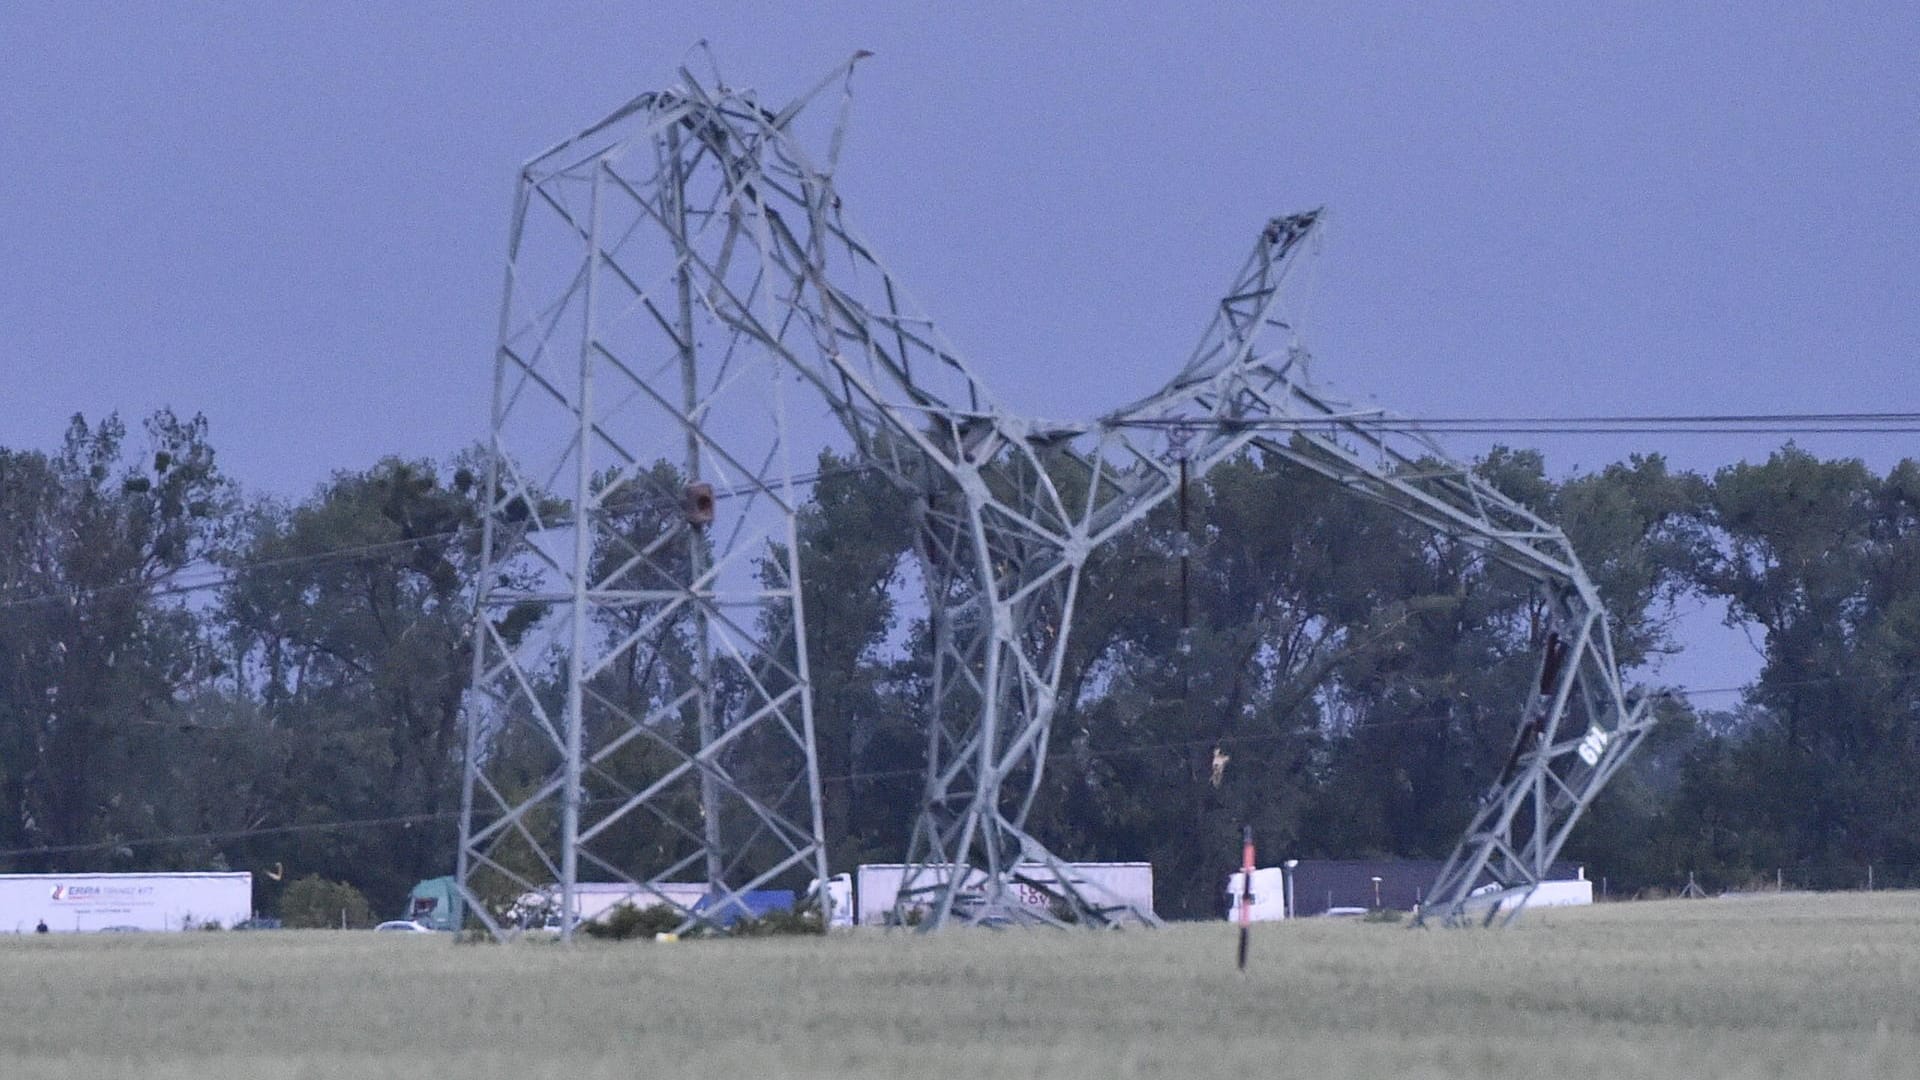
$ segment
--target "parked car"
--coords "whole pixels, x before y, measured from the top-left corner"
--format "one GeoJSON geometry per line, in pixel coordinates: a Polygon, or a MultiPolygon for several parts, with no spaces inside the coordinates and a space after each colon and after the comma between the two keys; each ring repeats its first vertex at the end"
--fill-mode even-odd
{"type": "Polygon", "coordinates": [[[379,924],[374,928],[375,932],[402,933],[419,933],[430,934],[435,932],[432,928],[409,920],[391,920],[379,924]]]}

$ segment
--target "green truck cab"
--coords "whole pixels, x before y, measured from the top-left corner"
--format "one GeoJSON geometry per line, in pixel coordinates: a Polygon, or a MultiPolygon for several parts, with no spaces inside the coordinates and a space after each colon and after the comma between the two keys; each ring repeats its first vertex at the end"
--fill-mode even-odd
{"type": "Polygon", "coordinates": [[[422,880],[414,886],[409,895],[405,918],[433,930],[456,931],[460,928],[463,912],[455,878],[451,875],[422,880]]]}

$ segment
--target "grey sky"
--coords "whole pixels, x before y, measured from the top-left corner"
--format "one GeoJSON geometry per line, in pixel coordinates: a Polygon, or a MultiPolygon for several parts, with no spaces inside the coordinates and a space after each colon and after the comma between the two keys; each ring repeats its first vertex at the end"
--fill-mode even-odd
{"type": "MultiPolygon", "coordinates": [[[[71,412],[206,411],[228,471],[254,489],[293,495],[383,454],[443,455],[482,436],[511,179],[518,162],[633,94],[668,81],[695,39],[711,40],[726,78],[782,100],[858,47],[877,54],[862,65],[839,182],[858,225],[1010,403],[1061,418],[1093,414],[1156,386],[1198,335],[1210,304],[1266,216],[1326,203],[1333,213],[1305,335],[1323,380],[1412,416],[1920,409],[1920,211],[1920,16],[1910,4],[1261,5],[1194,16],[1155,5],[975,5],[965,13],[887,5],[562,4],[104,5],[9,3],[0,17],[0,158],[10,174],[0,208],[0,319],[8,344],[0,446],[52,446],[71,412]]],[[[1777,439],[1564,439],[1544,443],[1555,471],[1658,448],[1687,468],[1763,456],[1777,439]]],[[[1818,454],[1861,454],[1882,467],[1911,448],[1856,438],[1802,439],[1818,454]]]]}

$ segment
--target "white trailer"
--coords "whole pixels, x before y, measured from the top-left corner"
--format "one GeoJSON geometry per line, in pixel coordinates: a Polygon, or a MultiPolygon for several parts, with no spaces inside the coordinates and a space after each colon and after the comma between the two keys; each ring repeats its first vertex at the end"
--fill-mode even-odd
{"type": "Polygon", "coordinates": [[[223,873],[152,873],[34,874],[0,875],[0,932],[30,933],[43,923],[50,932],[82,932],[124,928],[152,931],[192,929],[212,922],[229,928],[252,917],[252,878],[249,872],[223,873]]]}
{"type": "MultiPolygon", "coordinates": [[[[1278,921],[1288,917],[1285,890],[1285,871],[1280,867],[1256,868],[1253,872],[1252,903],[1247,907],[1248,921],[1278,921]]],[[[1229,877],[1227,887],[1227,920],[1234,923],[1239,920],[1244,900],[1242,886],[1245,875],[1243,871],[1235,871],[1229,877]]]]}
{"type": "MultiPolygon", "coordinates": [[[[1128,906],[1150,917],[1153,913],[1152,866],[1148,862],[1070,864],[1073,882],[1089,900],[1099,905],[1128,906]]],[[[854,877],[853,918],[858,925],[884,925],[890,921],[908,869],[907,864],[864,864],[858,867],[854,877]]],[[[1046,888],[1056,880],[1052,871],[1041,864],[1022,864],[1013,871],[1016,877],[1029,879],[1034,885],[1016,883],[1013,890],[1023,903],[1044,911],[1053,900],[1046,888]]],[[[915,883],[916,889],[944,884],[949,872],[944,868],[933,867],[915,883]]],[[[984,873],[975,869],[969,871],[969,888],[984,880],[984,873]]]]}
{"type": "MultiPolygon", "coordinates": [[[[706,883],[674,882],[661,882],[650,888],[622,883],[577,883],[575,887],[577,917],[580,922],[595,921],[624,903],[643,910],[666,903],[691,910],[709,891],[706,883]]],[[[556,886],[555,897],[557,902],[559,892],[556,886]]]]}
{"type": "MultiPolygon", "coordinates": [[[[651,887],[627,883],[578,882],[574,892],[576,919],[580,923],[593,922],[623,903],[643,910],[658,905],[671,904],[690,909],[708,894],[708,886],[703,883],[678,882],[656,883],[651,887]]],[[[538,891],[528,892],[520,897],[518,918],[535,926],[558,920],[561,907],[561,890],[559,885],[550,885],[538,891]]]]}
{"type": "MultiPolygon", "coordinates": [[[[1540,908],[1570,906],[1585,906],[1593,904],[1593,884],[1583,876],[1578,879],[1541,881],[1531,893],[1525,896],[1522,911],[1540,908]]],[[[1523,903],[1516,897],[1509,897],[1501,902],[1500,908],[1504,913],[1516,903],[1523,903]]]]}

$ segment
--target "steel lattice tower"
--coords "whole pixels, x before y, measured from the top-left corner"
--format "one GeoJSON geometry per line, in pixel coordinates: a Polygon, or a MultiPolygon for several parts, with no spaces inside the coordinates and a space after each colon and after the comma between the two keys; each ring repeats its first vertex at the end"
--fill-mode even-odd
{"type": "Polygon", "coordinates": [[[1623,689],[1599,598],[1563,535],[1401,422],[1335,402],[1313,387],[1287,310],[1289,277],[1317,234],[1318,211],[1273,219],[1261,231],[1194,352],[1159,393],[1091,422],[1043,423],[1004,409],[847,223],[832,181],[847,97],[819,155],[797,131],[805,105],[850,74],[858,56],[782,109],[683,71],[676,87],[644,95],[526,166],[517,201],[497,369],[492,497],[476,654],[461,878],[476,901],[486,872],[529,888],[549,874],[570,897],[582,864],[611,879],[654,885],[698,865],[724,897],[797,872],[826,876],[795,544],[794,398],[831,417],[872,465],[911,494],[934,653],[927,715],[928,771],[896,911],[931,928],[952,921],[1092,923],[1153,920],[1075,873],[1025,828],[1039,786],[1083,569],[1089,555],[1220,462],[1257,447],[1465,542],[1536,583],[1555,625],[1510,761],[1434,889],[1428,909],[1450,922],[1514,911],[1552,863],[1576,819],[1649,728],[1646,706],[1623,689]],[[542,680],[538,644],[509,630],[545,627],[565,677],[542,680]],[[638,818],[667,841],[627,836],[624,863],[595,848],[638,818]],[[732,762],[786,765],[748,782],[732,762]],[[1052,896],[1046,910],[1019,901],[1016,885],[1052,896]],[[713,496],[742,498],[715,516],[713,496]]]}
{"type": "Polygon", "coordinates": [[[662,93],[643,97],[526,163],[516,192],[495,376],[484,566],[478,599],[459,876],[468,901],[497,934],[512,931],[497,915],[503,900],[558,883],[563,938],[572,936],[580,881],[623,882],[681,910],[686,925],[742,912],[740,893],[826,876],[794,517],[805,492],[795,482],[782,356],[754,346],[740,326],[780,325],[790,299],[772,290],[762,254],[767,219],[740,214],[741,185],[697,96],[662,93]],[[709,886],[699,904],[658,885],[691,879],[709,886]]]}

